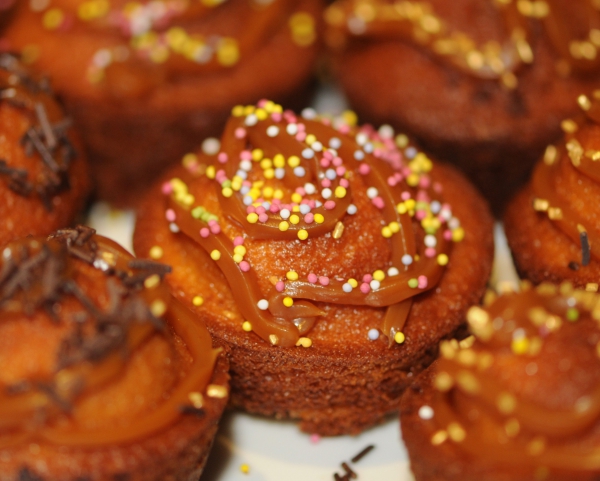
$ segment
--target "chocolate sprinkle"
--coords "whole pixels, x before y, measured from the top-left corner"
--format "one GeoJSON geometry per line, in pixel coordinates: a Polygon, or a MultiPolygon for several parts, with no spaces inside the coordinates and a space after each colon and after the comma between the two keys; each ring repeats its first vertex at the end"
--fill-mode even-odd
{"type": "Polygon", "coordinates": [[[41,477],[30,471],[28,467],[24,467],[20,469],[17,479],[17,481],[44,481],[44,478],[41,477]]]}
{"type": "Polygon", "coordinates": [[[586,267],[590,262],[591,253],[590,248],[589,240],[587,232],[583,231],[584,232],[580,232],[580,240],[582,252],[582,256],[581,265],[586,267]]]}
{"type": "Polygon", "coordinates": [[[342,462],[341,465],[345,472],[346,472],[346,476],[347,476],[351,479],[355,479],[358,477],[356,473],[352,470],[346,462],[342,462]]]}
{"type": "Polygon", "coordinates": [[[179,409],[182,414],[187,415],[193,415],[197,417],[202,417],[206,414],[205,413],[204,409],[195,407],[190,405],[184,405],[179,408],[179,409]]]}
{"type": "Polygon", "coordinates": [[[578,271],[579,269],[579,264],[577,262],[573,261],[572,261],[568,263],[568,267],[572,270],[574,271],[578,271]]]}
{"type": "Polygon", "coordinates": [[[373,445],[368,445],[361,451],[351,459],[352,463],[356,463],[359,461],[372,450],[376,447],[373,445]]]}

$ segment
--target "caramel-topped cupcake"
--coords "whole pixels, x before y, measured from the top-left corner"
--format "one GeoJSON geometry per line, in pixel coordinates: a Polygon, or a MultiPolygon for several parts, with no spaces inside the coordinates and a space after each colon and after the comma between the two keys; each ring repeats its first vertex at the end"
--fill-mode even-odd
{"type": "Polygon", "coordinates": [[[386,0],[338,0],[327,10],[328,42],[333,52],[336,71],[353,108],[369,122],[388,123],[417,137],[425,149],[453,162],[466,172],[498,211],[517,187],[525,182],[534,163],[547,144],[559,136],[559,121],[575,112],[574,102],[579,93],[596,85],[600,77],[599,35],[600,13],[595,3],[589,0],[522,1],[462,0],[458,2],[386,0]]]}
{"type": "Polygon", "coordinates": [[[226,361],[217,359],[219,350],[212,349],[210,337],[203,324],[172,296],[162,278],[170,268],[152,261],[135,259],[114,242],[94,234],[91,228],[59,230],[48,239],[32,237],[10,243],[4,248],[0,268],[0,480],[31,479],[66,480],[83,479],[190,480],[200,475],[228,395],[226,361]]]}
{"type": "Polygon", "coordinates": [[[81,150],[81,146],[68,118],[64,113],[51,90],[48,80],[30,71],[13,55],[0,53],[0,216],[2,223],[0,230],[0,246],[15,238],[30,235],[46,235],[54,230],[71,224],[83,209],[89,190],[88,168],[81,150]]]}
{"type": "Polygon", "coordinates": [[[484,308],[473,307],[468,314],[468,321],[475,338],[460,344],[451,341],[442,343],[440,359],[418,379],[402,400],[401,420],[403,437],[409,453],[416,481],[436,480],[487,481],[505,480],[590,481],[600,476],[600,332],[600,298],[597,294],[575,289],[568,282],[557,286],[545,283],[535,288],[526,288],[523,292],[505,294],[484,308]]]}
{"type": "Polygon", "coordinates": [[[83,138],[88,148],[99,195],[113,201],[133,201],[143,185],[156,178],[162,168],[197,145],[198,140],[220,131],[232,106],[238,103],[255,102],[264,97],[293,101],[299,106],[308,101],[307,93],[318,48],[317,25],[321,12],[321,0],[222,0],[212,1],[164,0],[133,2],[122,0],[53,0],[49,2],[21,2],[5,32],[11,48],[21,51],[27,60],[50,73],[57,90],[65,100],[70,111],[81,125],[83,138]]]}
{"type": "Polygon", "coordinates": [[[251,412],[301,420],[301,429],[324,434],[357,433],[397,409],[398,398],[413,376],[433,359],[440,339],[451,335],[461,326],[468,301],[478,302],[489,275],[492,249],[491,220],[484,202],[467,182],[450,167],[436,164],[388,127],[379,130],[318,116],[312,109],[299,116],[267,100],[255,106],[235,107],[220,141],[184,158],[182,165],[151,191],[140,209],[133,241],[137,254],[154,256],[174,266],[171,284],[189,306],[209,317],[208,330],[230,351],[232,370],[232,403],[251,412]]]}
{"type": "Polygon", "coordinates": [[[548,146],[542,159],[537,164],[530,183],[511,202],[504,218],[507,239],[520,275],[537,283],[544,281],[558,282],[568,279],[581,288],[589,284],[590,289],[596,290],[600,276],[600,229],[599,225],[600,181],[600,117],[600,91],[595,91],[591,96],[581,95],[578,99],[581,110],[580,114],[562,122],[564,137],[555,144],[548,146]]]}

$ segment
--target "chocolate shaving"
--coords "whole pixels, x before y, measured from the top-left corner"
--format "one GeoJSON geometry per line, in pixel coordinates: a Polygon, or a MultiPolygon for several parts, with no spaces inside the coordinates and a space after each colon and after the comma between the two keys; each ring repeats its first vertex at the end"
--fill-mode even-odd
{"type": "Polygon", "coordinates": [[[591,253],[588,235],[587,232],[583,231],[584,232],[580,232],[580,240],[582,252],[582,258],[581,265],[586,266],[590,263],[591,257],[591,253]]]}

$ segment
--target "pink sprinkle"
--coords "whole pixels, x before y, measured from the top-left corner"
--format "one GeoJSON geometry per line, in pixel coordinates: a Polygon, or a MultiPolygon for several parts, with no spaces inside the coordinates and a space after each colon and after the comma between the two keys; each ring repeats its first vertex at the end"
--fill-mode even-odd
{"type": "Polygon", "coordinates": [[[397,179],[393,176],[389,176],[387,180],[388,185],[393,187],[394,186],[398,183],[397,179]]]}
{"type": "Polygon", "coordinates": [[[446,240],[450,241],[452,238],[452,234],[450,230],[446,230],[443,235],[445,240],[446,240]]]}
{"type": "MultiPolygon", "coordinates": [[[[295,139],[301,142],[305,140],[307,135],[306,134],[305,132],[300,131],[296,134],[295,139]]],[[[300,125],[297,126],[300,127],[300,125]]]]}
{"type": "Polygon", "coordinates": [[[347,125],[341,125],[338,130],[340,131],[338,132],[345,134],[349,133],[350,129],[351,128],[347,125]]]}
{"type": "Polygon", "coordinates": [[[308,201],[308,205],[312,208],[310,209],[314,209],[316,206],[316,201],[311,199],[308,201]]]}
{"type": "Polygon", "coordinates": [[[346,170],[347,169],[343,166],[338,166],[336,169],[336,174],[339,176],[343,176],[345,174],[346,170]]]}
{"type": "Polygon", "coordinates": [[[396,179],[396,180],[401,181],[403,177],[401,173],[400,172],[396,172],[395,171],[394,176],[396,179]]]}
{"type": "Polygon", "coordinates": [[[370,283],[373,279],[372,275],[370,274],[367,274],[363,275],[363,282],[366,283],[370,283]]]}
{"type": "Polygon", "coordinates": [[[238,236],[233,239],[233,245],[236,246],[243,245],[244,241],[243,237],[239,236],[238,236]]]}
{"type": "Polygon", "coordinates": [[[434,191],[437,193],[441,193],[443,189],[442,186],[442,184],[438,182],[434,182],[433,187],[434,191]]]}
{"type": "Polygon", "coordinates": [[[240,269],[244,272],[248,272],[250,269],[250,264],[246,261],[241,261],[239,264],[240,269]]]}
{"type": "Polygon", "coordinates": [[[295,123],[296,119],[296,117],[294,113],[290,110],[285,110],[283,114],[284,118],[290,123],[295,123]]]}
{"type": "Polygon", "coordinates": [[[228,160],[228,156],[226,152],[220,152],[217,157],[218,161],[221,163],[226,163],[228,160]]]}
{"type": "Polygon", "coordinates": [[[170,182],[164,182],[162,186],[162,192],[164,195],[168,195],[172,193],[173,192],[173,188],[170,182]]]}
{"type": "Polygon", "coordinates": [[[275,287],[278,292],[282,292],[285,288],[285,283],[282,281],[278,281],[275,286],[275,287]]]}
{"type": "Polygon", "coordinates": [[[540,325],[539,331],[540,337],[544,338],[548,336],[550,334],[550,330],[548,328],[544,323],[541,327],[540,325]]]}
{"type": "Polygon", "coordinates": [[[318,434],[311,434],[309,439],[312,444],[318,444],[321,438],[318,434]]]}
{"type": "Polygon", "coordinates": [[[362,283],[360,286],[360,291],[364,294],[365,294],[369,293],[371,289],[369,284],[367,283],[362,283]]]}
{"type": "MultiPolygon", "coordinates": [[[[333,155],[331,151],[328,150],[323,153],[323,158],[329,160],[333,160],[333,155]]],[[[334,164],[335,166],[335,163],[334,164]]]]}
{"type": "Polygon", "coordinates": [[[270,206],[269,211],[272,213],[278,213],[280,209],[278,205],[274,203],[273,202],[270,206]]]}
{"type": "Polygon", "coordinates": [[[282,119],[282,114],[278,112],[275,112],[271,114],[271,118],[276,122],[280,122],[282,119]]]}
{"type": "Polygon", "coordinates": [[[429,187],[431,182],[428,176],[421,176],[419,183],[419,186],[422,188],[427,188],[429,187]]]}
{"type": "Polygon", "coordinates": [[[416,195],[416,200],[422,202],[428,202],[429,200],[429,196],[428,196],[426,191],[422,190],[419,190],[416,195]]]}
{"type": "Polygon", "coordinates": [[[426,276],[422,275],[418,277],[418,288],[424,289],[426,288],[428,284],[428,280],[426,276]]]}
{"type": "Polygon", "coordinates": [[[210,235],[210,230],[207,228],[205,227],[201,229],[200,232],[201,237],[206,238],[210,235]]]}
{"type": "Polygon", "coordinates": [[[401,196],[402,200],[406,201],[407,200],[411,198],[411,196],[409,192],[405,191],[406,192],[402,192],[401,196]]]}
{"type": "Polygon", "coordinates": [[[370,166],[369,165],[365,163],[361,163],[359,168],[359,172],[361,175],[365,175],[369,174],[370,170],[370,166]]]}
{"type": "Polygon", "coordinates": [[[330,163],[330,161],[329,160],[325,158],[321,158],[320,163],[320,164],[322,168],[326,168],[329,167],[330,163]]]}
{"type": "Polygon", "coordinates": [[[384,203],[383,199],[379,196],[374,197],[372,200],[373,205],[379,209],[383,209],[385,204],[384,203]]]}
{"type": "Polygon", "coordinates": [[[327,200],[324,204],[324,208],[327,210],[331,210],[335,208],[336,204],[335,201],[331,200],[327,200]]]}
{"type": "Polygon", "coordinates": [[[215,235],[220,233],[221,231],[221,229],[219,225],[217,224],[213,224],[215,225],[211,225],[210,228],[211,233],[215,234],[215,235]]]}
{"type": "Polygon", "coordinates": [[[306,191],[305,191],[304,187],[298,187],[295,192],[302,196],[304,196],[306,195],[306,191]]]}
{"type": "Polygon", "coordinates": [[[310,212],[304,216],[304,222],[307,224],[311,224],[314,220],[314,214],[310,212]]]}
{"type": "Polygon", "coordinates": [[[341,166],[343,163],[342,158],[338,156],[333,159],[333,165],[337,167],[341,166]]]}
{"type": "Polygon", "coordinates": [[[327,118],[324,118],[320,119],[322,123],[323,124],[327,126],[331,125],[331,120],[327,118]]]}
{"type": "Polygon", "coordinates": [[[264,213],[261,213],[258,217],[259,222],[264,223],[266,223],[267,222],[269,218],[268,214],[264,213]]]}
{"type": "Polygon", "coordinates": [[[208,223],[209,227],[211,227],[217,224],[217,221],[213,219],[209,220],[208,223]]]}
{"type": "Polygon", "coordinates": [[[349,183],[348,179],[341,179],[339,183],[342,187],[347,188],[349,187],[349,183]]]}
{"type": "Polygon", "coordinates": [[[257,206],[255,212],[260,215],[266,212],[266,210],[264,206],[260,205],[261,206],[257,206]]]}
{"type": "Polygon", "coordinates": [[[173,222],[176,220],[176,216],[175,212],[171,209],[168,209],[165,214],[166,220],[170,221],[168,222],[173,222]]]}
{"type": "Polygon", "coordinates": [[[421,220],[425,218],[427,214],[426,211],[422,210],[418,210],[415,214],[415,218],[418,220],[421,220]]]}
{"type": "Polygon", "coordinates": [[[298,126],[298,131],[300,132],[304,132],[306,131],[306,127],[305,124],[299,123],[298,122],[297,128],[298,126]]]}
{"type": "Polygon", "coordinates": [[[248,150],[243,150],[240,154],[240,159],[243,160],[250,160],[252,159],[252,155],[250,151],[248,150]]]}
{"type": "Polygon", "coordinates": [[[318,279],[319,283],[320,284],[324,286],[325,286],[329,285],[330,281],[328,277],[324,276],[320,276],[318,279]]]}
{"type": "Polygon", "coordinates": [[[380,158],[381,157],[383,152],[382,151],[380,148],[376,148],[373,153],[374,156],[378,158],[380,158]]]}
{"type": "Polygon", "coordinates": [[[246,137],[246,131],[244,128],[240,127],[239,127],[235,129],[234,134],[235,138],[240,139],[242,139],[246,137]]]}
{"type": "Polygon", "coordinates": [[[256,209],[253,205],[250,205],[246,207],[246,210],[247,214],[254,213],[256,209]]]}
{"type": "Polygon", "coordinates": [[[331,185],[331,181],[329,179],[325,178],[321,180],[321,183],[322,187],[327,188],[329,188],[331,185]]]}
{"type": "Polygon", "coordinates": [[[242,185],[247,187],[251,187],[252,185],[251,181],[248,180],[244,180],[242,183],[242,185]]]}
{"type": "Polygon", "coordinates": [[[313,273],[309,273],[307,277],[308,281],[313,284],[314,284],[318,281],[318,277],[313,273]]]}
{"type": "Polygon", "coordinates": [[[258,107],[263,108],[264,108],[267,102],[267,99],[260,99],[257,104],[258,107]]]}
{"type": "Polygon", "coordinates": [[[429,247],[425,249],[425,256],[429,258],[430,258],[434,257],[436,253],[436,249],[431,247],[429,247]]]}

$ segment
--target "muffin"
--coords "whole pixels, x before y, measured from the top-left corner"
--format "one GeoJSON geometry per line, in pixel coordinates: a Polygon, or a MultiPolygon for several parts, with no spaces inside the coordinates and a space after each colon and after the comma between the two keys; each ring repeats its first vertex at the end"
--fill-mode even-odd
{"type": "Polygon", "coordinates": [[[563,121],[564,136],[560,141],[548,147],[536,166],[530,183],[511,201],[504,218],[506,235],[519,274],[535,283],[544,281],[557,282],[568,279],[577,286],[596,290],[600,272],[600,231],[598,227],[600,192],[598,184],[600,177],[597,164],[600,148],[600,91],[594,91],[592,96],[581,95],[578,100],[581,107],[581,115],[563,121]]]}
{"type": "Polygon", "coordinates": [[[238,103],[255,102],[266,96],[295,102],[299,105],[307,101],[313,66],[318,49],[317,20],[321,14],[320,0],[261,0],[195,1],[167,0],[138,2],[97,0],[91,1],[62,0],[49,3],[20,2],[5,33],[11,48],[21,51],[27,60],[50,73],[57,90],[78,122],[90,157],[98,194],[102,198],[123,204],[137,200],[141,187],[156,177],[162,168],[196,146],[199,140],[221,130],[232,106],[238,103]]]}
{"type": "Polygon", "coordinates": [[[439,340],[453,335],[462,324],[468,303],[480,300],[490,271],[492,251],[492,223],[486,204],[467,181],[451,167],[436,164],[390,128],[354,127],[350,114],[345,120],[323,118],[310,109],[300,117],[267,100],[255,106],[235,107],[219,143],[210,146],[212,154],[204,151],[184,156],[183,163],[147,194],[139,209],[133,244],[138,255],[153,257],[174,266],[168,281],[185,304],[207,318],[207,326],[216,341],[229,351],[232,381],[231,404],[252,413],[299,420],[302,431],[329,435],[360,432],[398,409],[399,396],[414,376],[434,359],[439,340]]]}
{"type": "Polygon", "coordinates": [[[0,329],[0,480],[30,479],[75,480],[196,480],[201,472],[227,398],[227,363],[211,345],[210,336],[202,323],[171,295],[162,278],[170,268],[155,262],[134,258],[114,242],[94,234],[93,229],[80,227],[58,231],[49,238],[29,237],[4,246],[0,270],[1,314],[0,329]]]}
{"type": "Polygon", "coordinates": [[[580,481],[598,479],[600,466],[597,454],[600,443],[599,399],[600,373],[600,297],[595,293],[575,289],[568,282],[558,286],[546,283],[537,287],[499,297],[484,309],[473,307],[466,317],[475,336],[461,346],[455,341],[442,342],[440,359],[418,378],[402,399],[401,417],[402,435],[408,451],[416,481],[437,480],[485,481],[514,480],[580,481]]]}
{"type": "Polygon", "coordinates": [[[29,235],[47,235],[57,228],[71,225],[83,209],[89,190],[88,168],[81,151],[80,144],[69,119],[65,116],[46,79],[27,70],[14,55],[0,53],[0,216],[2,223],[0,230],[0,246],[13,239],[29,235]]]}
{"type": "Polygon", "coordinates": [[[575,112],[575,100],[582,91],[592,88],[599,80],[598,31],[593,27],[600,19],[600,14],[589,0],[548,2],[475,0],[443,1],[337,0],[326,12],[328,28],[327,41],[331,48],[337,76],[353,108],[369,122],[387,123],[416,137],[424,149],[459,166],[491,201],[496,211],[500,212],[511,194],[526,181],[533,165],[547,144],[560,135],[559,122],[575,112]]]}

